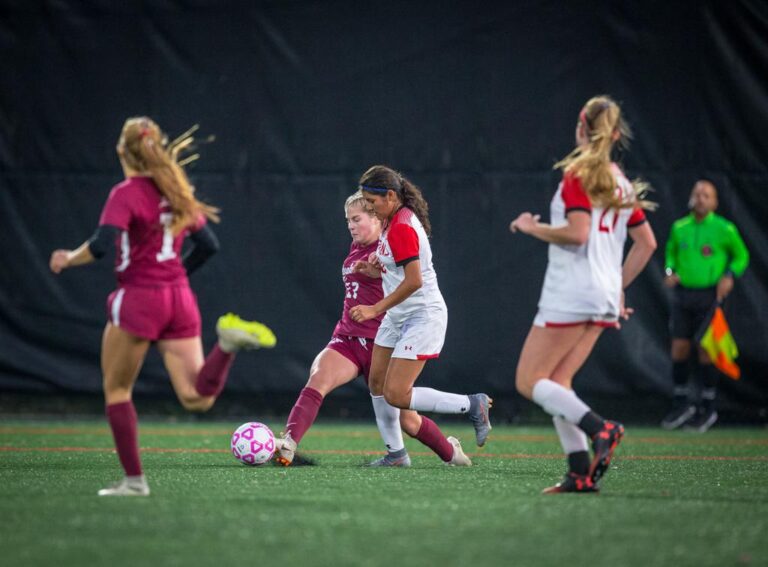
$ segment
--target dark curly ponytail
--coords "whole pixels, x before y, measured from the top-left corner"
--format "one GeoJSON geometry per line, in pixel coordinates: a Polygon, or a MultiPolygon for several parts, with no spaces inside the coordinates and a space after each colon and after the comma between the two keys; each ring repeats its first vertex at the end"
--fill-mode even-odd
{"type": "Polygon", "coordinates": [[[400,198],[403,205],[413,211],[421,223],[427,235],[431,236],[431,225],[429,219],[429,207],[421,192],[420,188],[398,172],[386,166],[376,165],[368,169],[361,177],[359,183],[363,191],[367,187],[382,189],[392,189],[400,198]]]}

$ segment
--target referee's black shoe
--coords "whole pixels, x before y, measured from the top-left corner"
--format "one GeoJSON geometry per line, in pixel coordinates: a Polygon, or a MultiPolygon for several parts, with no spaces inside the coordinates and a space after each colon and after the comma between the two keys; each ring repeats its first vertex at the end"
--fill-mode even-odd
{"type": "Polygon", "coordinates": [[[664,429],[671,430],[677,429],[696,416],[696,407],[686,402],[685,404],[678,405],[668,414],[663,418],[661,425],[664,429]]]}
{"type": "Polygon", "coordinates": [[[710,429],[718,419],[718,413],[713,409],[706,410],[700,407],[695,416],[688,421],[684,426],[685,430],[703,433],[710,429]]]}

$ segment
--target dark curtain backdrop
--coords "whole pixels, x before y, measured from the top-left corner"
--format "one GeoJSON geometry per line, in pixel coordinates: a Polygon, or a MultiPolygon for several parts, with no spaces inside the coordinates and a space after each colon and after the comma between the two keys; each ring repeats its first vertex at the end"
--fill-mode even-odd
{"type": "MultiPolygon", "coordinates": [[[[441,360],[429,365],[424,384],[455,391],[483,391],[513,397],[515,363],[535,311],[546,262],[546,244],[508,232],[508,222],[524,209],[547,214],[558,179],[551,165],[571,149],[577,112],[589,96],[608,92],[621,102],[636,136],[630,152],[620,157],[629,174],[650,180],[660,209],[650,217],[661,247],[627,297],[638,313],[620,332],[607,332],[576,382],[580,392],[628,401],[651,397],[666,399],[671,393],[668,322],[671,297],[662,286],[663,248],[672,221],[686,213],[687,196],[697,176],[709,176],[720,188],[720,213],[738,224],[753,258],[727,306],[745,377],[739,383],[724,380],[723,405],[750,411],[768,406],[768,241],[764,223],[768,215],[768,4],[759,1],[627,2],[411,2],[289,1],[259,2],[59,0],[0,2],[0,391],[98,392],[101,384],[98,360],[106,297],[114,286],[111,259],[55,277],[46,268],[53,248],[74,248],[92,233],[109,189],[122,178],[114,147],[125,117],[147,113],[173,136],[195,123],[216,139],[189,170],[200,196],[222,208],[221,252],[191,279],[203,313],[205,347],[213,344],[215,317],[229,310],[269,323],[280,338],[276,350],[240,355],[227,394],[288,395],[301,389],[314,355],[326,344],[342,306],[341,264],[349,245],[341,205],[366,167],[382,162],[400,169],[422,187],[430,204],[436,269],[451,314],[447,340],[441,360]]],[[[141,394],[171,395],[167,379],[156,354],[148,359],[137,388],[141,394]]],[[[362,383],[349,390],[365,403],[362,383]]]]}

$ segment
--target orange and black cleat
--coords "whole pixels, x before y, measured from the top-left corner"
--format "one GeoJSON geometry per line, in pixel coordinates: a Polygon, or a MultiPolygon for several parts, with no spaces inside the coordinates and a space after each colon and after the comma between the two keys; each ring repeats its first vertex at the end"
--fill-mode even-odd
{"type": "Polygon", "coordinates": [[[603,428],[596,434],[592,437],[594,456],[590,467],[589,476],[593,484],[597,485],[609,467],[614,452],[621,440],[625,432],[624,427],[621,423],[610,421],[605,421],[603,428]]]}
{"type": "Polygon", "coordinates": [[[588,475],[579,475],[573,472],[568,472],[563,480],[559,483],[553,486],[543,489],[542,494],[577,493],[598,493],[599,489],[588,475]]]}

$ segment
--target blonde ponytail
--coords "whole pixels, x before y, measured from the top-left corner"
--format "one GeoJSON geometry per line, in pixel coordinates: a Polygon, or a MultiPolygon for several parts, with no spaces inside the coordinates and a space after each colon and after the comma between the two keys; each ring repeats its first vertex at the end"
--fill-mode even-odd
{"type": "Polygon", "coordinates": [[[193,141],[192,135],[197,128],[193,127],[170,143],[155,122],[145,117],[129,118],[124,125],[119,149],[122,145],[121,157],[131,169],[149,174],[153,179],[161,193],[169,203],[172,213],[171,230],[175,234],[196,223],[200,214],[215,222],[219,222],[219,209],[195,199],[194,190],[182,166],[200,157],[197,153],[179,162],[178,157],[184,150],[189,149],[193,141]]]}
{"type": "Polygon", "coordinates": [[[632,135],[629,126],[623,118],[619,105],[612,99],[604,94],[590,99],[579,114],[579,123],[577,127],[587,140],[586,144],[578,146],[564,158],[555,164],[554,168],[579,178],[584,189],[593,204],[605,208],[630,208],[639,207],[647,209],[655,208],[655,203],[643,199],[649,188],[648,184],[637,179],[632,181],[635,191],[635,198],[629,201],[617,191],[618,183],[613,171],[611,153],[615,143],[627,148],[632,135]]]}

